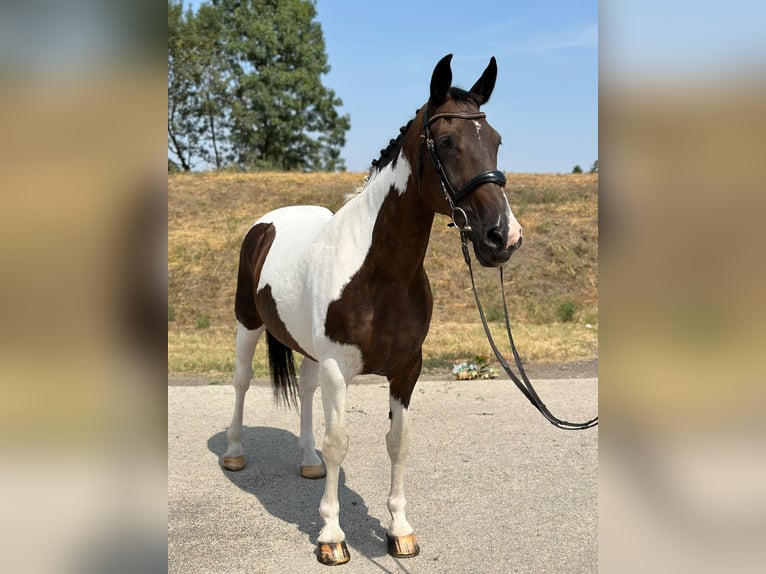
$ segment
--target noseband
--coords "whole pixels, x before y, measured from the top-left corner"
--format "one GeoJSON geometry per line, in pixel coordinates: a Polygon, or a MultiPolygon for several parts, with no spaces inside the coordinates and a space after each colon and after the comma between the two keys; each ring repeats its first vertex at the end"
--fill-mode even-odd
{"type": "MultiPolygon", "coordinates": [[[[426,145],[430,153],[432,161],[441,184],[443,193],[449,204],[452,214],[452,220],[461,231],[470,231],[467,215],[457,204],[477,187],[486,183],[495,183],[503,189],[506,183],[506,178],[502,172],[498,170],[486,171],[479,174],[467,182],[463,187],[456,191],[450,182],[440,160],[430,129],[430,125],[437,120],[451,118],[471,120],[485,119],[486,115],[481,112],[470,113],[446,112],[436,114],[429,119],[427,107],[424,114],[423,131],[421,138],[421,143],[426,145]],[[462,226],[455,221],[455,213],[461,213],[464,222],[462,226]]],[[[422,178],[422,146],[421,144],[420,173],[422,178]]]]}

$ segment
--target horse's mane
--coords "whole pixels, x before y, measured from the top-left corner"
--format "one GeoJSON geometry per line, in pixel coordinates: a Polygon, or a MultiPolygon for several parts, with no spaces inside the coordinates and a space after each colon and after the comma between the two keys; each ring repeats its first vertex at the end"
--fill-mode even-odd
{"type": "MultiPolygon", "coordinates": [[[[380,158],[372,160],[370,171],[368,178],[380,171],[398,155],[404,137],[408,131],[415,118],[412,118],[407,124],[401,127],[397,137],[390,140],[388,146],[380,150],[380,158]]],[[[461,101],[472,102],[479,106],[474,95],[467,91],[456,87],[451,87],[448,92],[454,101],[461,101]]],[[[416,112],[416,117],[420,110],[419,108],[416,112]]]]}
{"type": "Polygon", "coordinates": [[[380,150],[380,157],[377,159],[373,159],[371,163],[370,176],[375,171],[380,171],[397,155],[402,143],[403,139],[414,120],[413,118],[400,128],[398,136],[394,139],[391,139],[387,147],[380,150]]]}

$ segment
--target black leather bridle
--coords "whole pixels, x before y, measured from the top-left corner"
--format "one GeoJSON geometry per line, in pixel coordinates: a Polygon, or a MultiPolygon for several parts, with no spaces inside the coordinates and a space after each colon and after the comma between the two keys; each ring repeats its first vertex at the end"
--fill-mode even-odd
{"type": "Polygon", "coordinates": [[[495,183],[504,189],[506,182],[506,177],[500,170],[485,171],[472,178],[463,187],[456,191],[450,182],[438,154],[430,129],[431,124],[437,120],[452,118],[471,120],[478,120],[487,117],[481,112],[448,112],[438,113],[429,118],[426,106],[423,123],[423,133],[421,137],[420,177],[422,178],[422,149],[424,144],[428,149],[436,172],[439,177],[443,193],[449,204],[452,215],[452,220],[461,231],[470,231],[467,216],[462,208],[458,207],[458,203],[476,188],[484,183],[495,183]],[[462,225],[456,221],[456,214],[460,214],[463,219],[462,225]]]}

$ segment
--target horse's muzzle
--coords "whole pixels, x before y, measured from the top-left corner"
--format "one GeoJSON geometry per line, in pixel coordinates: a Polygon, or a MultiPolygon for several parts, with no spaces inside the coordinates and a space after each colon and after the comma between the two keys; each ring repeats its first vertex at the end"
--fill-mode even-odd
{"type": "Polygon", "coordinates": [[[497,267],[502,265],[508,261],[513,253],[522,245],[522,237],[520,231],[509,238],[507,231],[505,234],[499,227],[493,227],[488,229],[483,233],[483,237],[478,241],[473,237],[474,250],[481,265],[485,267],[497,267]]]}

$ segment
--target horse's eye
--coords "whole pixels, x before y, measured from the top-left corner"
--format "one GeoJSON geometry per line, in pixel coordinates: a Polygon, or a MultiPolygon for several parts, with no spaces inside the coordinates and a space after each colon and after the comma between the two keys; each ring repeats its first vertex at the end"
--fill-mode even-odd
{"type": "Polygon", "coordinates": [[[438,140],[439,145],[442,149],[447,150],[452,148],[453,146],[453,142],[451,137],[449,136],[444,136],[438,140]]]}

